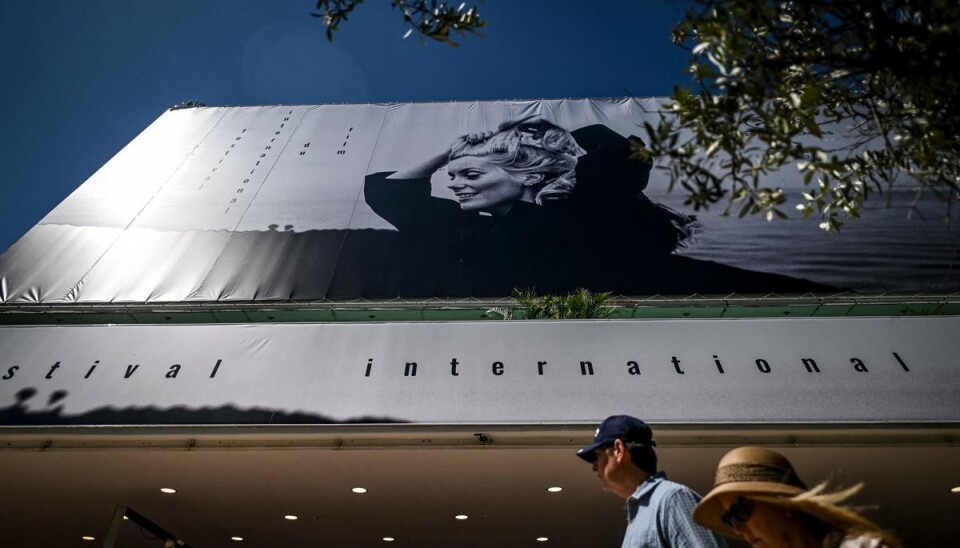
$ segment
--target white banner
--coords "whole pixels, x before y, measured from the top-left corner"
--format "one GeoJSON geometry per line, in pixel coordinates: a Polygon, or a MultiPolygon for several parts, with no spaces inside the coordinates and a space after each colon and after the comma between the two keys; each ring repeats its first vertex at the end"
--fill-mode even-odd
{"type": "Polygon", "coordinates": [[[960,422],[959,317],[918,318],[846,318],[840,319],[500,322],[444,323],[23,327],[0,327],[0,425],[78,424],[236,424],[370,422],[465,423],[592,422],[614,413],[630,413],[655,422],[697,423],[870,422],[960,422]]]}

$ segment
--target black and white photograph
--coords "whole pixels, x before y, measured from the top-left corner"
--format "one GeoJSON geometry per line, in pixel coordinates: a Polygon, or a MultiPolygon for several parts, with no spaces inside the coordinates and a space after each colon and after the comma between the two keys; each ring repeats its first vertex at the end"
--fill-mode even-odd
{"type": "MultiPolygon", "coordinates": [[[[774,221],[725,215],[723,204],[695,212],[678,189],[671,190],[662,169],[640,158],[645,121],[656,120],[659,99],[622,98],[561,100],[252,107],[203,107],[169,110],[0,257],[1,301],[7,303],[312,301],[356,299],[501,298],[523,289],[549,295],[584,289],[626,296],[753,295],[829,295],[846,292],[941,291],[960,288],[956,262],[960,223],[945,223],[937,200],[898,190],[838,238],[798,214],[774,221]]],[[[789,195],[803,192],[799,173],[784,172],[778,181],[789,195]]],[[[841,144],[845,138],[839,130],[823,133],[841,144]]]]}

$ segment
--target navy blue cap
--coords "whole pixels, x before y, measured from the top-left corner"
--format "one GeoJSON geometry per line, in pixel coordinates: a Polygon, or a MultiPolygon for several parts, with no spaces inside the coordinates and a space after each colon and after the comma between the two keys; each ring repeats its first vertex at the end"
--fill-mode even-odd
{"type": "Polygon", "coordinates": [[[625,443],[631,442],[653,446],[657,445],[652,439],[652,430],[643,420],[627,415],[614,415],[605,419],[596,430],[593,443],[577,451],[577,456],[592,464],[597,459],[596,450],[601,446],[612,443],[618,439],[625,443]]]}

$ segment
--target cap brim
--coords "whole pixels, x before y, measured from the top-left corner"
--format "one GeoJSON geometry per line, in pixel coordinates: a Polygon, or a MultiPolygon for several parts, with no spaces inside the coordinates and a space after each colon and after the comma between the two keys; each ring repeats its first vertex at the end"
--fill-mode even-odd
{"type": "Polygon", "coordinates": [[[576,452],[577,456],[589,463],[594,463],[597,459],[596,450],[608,442],[602,442],[597,442],[590,445],[581,449],[576,452]]]}

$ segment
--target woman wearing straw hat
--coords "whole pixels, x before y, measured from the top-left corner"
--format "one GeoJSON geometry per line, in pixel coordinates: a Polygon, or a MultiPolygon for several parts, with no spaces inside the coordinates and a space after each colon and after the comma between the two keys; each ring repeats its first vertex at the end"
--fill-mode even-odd
{"type": "Polygon", "coordinates": [[[899,542],[872,522],[840,504],[858,491],[863,484],[838,492],[827,492],[824,483],[810,489],[798,477],[791,463],[782,455],[772,450],[756,447],[741,447],[728,452],[718,464],[715,486],[694,509],[693,516],[697,523],[726,536],[745,540],[753,546],[801,548],[899,548],[899,542]]]}

